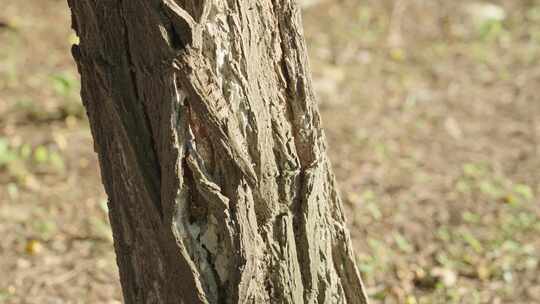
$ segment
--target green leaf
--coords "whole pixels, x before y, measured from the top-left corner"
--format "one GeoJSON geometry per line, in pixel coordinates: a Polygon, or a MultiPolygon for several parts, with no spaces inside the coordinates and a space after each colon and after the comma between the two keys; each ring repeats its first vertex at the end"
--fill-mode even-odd
{"type": "Polygon", "coordinates": [[[10,148],[7,140],[3,138],[0,138],[0,166],[6,165],[13,161],[13,160],[17,158],[17,156],[10,148]]]}
{"type": "Polygon", "coordinates": [[[399,233],[395,233],[394,235],[394,239],[396,243],[396,244],[400,250],[406,253],[412,253],[414,250],[413,246],[411,244],[403,235],[399,233]]]}
{"type": "Polygon", "coordinates": [[[34,159],[38,164],[42,164],[46,163],[49,159],[49,153],[48,149],[44,146],[39,146],[35,149],[34,154],[34,159]]]}
{"type": "Polygon", "coordinates": [[[64,96],[66,96],[70,94],[72,90],[75,86],[75,81],[72,76],[66,73],[63,73],[59,74],[55,74],[51,76],[52,81],[52,85],[57,94],[64,96]]]}
{"type": "Polygon", "coordinates": [[[476,223],[480,222],[481,217],[478,214],[467,211],[462,214],[462,216],[463,220],[470,223],[476,223]]]}
{"type": "Polygon", "coordinates": [[[465,176],[470,177],[480,177],[485,175],[486,171],[486,167],[480,164],[470,163],[465,163],[463,166],[463,172],[465,176]]]}
{"type": "Polygon", "coordinates": [[[483,247],[480,241],[468,231],[463,231],[461,234],[464,240],[475,252],[480,253],[483,251],[483,247]]]}
{"type": "Polygon", "coordinates": [[[532,188],[530,186],[523,184],[518,184],[514,186],[514,192],[519,195],[524,199],[528,201],[530,201],[534,199],[534,196],[532,188]]]}
{"type": "Polygon", "coordinates": [[[498,185],[489,180],[485,180],[481,182],[480,181],[479,187],[481,192],[492,197],[493,198],[499,198],[503,196],[504,192],[502,188],[498,185]]]}
{"type": "Polygon", "coordinates": [[[65,169],[65,164],[64,160],[61,155],[57,152],[51,152],[49,155],[49,161],[52,166],[56,169],[60,170],[61,171],[65,169]]]}

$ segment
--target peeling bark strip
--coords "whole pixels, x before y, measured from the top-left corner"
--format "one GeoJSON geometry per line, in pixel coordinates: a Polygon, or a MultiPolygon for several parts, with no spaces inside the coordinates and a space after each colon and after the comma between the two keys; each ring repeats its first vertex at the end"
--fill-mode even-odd
{"type": "Polygon", "coordinates": [[[72,47],[82,80],[82,97],[89,117],[101,168],[103,182],[109,197],[109,209],[121,279],[126,303],[367,303],[354,259],[341,205],[325,150],[325,143],[311,83],[298,6],[291,0],[99,0],[68,0],[73,14],[73,26],[80,38],[80,44],[72,47]]]}

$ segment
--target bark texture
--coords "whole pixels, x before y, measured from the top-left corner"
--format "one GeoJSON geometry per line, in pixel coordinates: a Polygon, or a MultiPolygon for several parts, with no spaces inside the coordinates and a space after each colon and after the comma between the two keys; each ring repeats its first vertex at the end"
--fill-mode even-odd
{"type": "Polygon", "coordinates": [[[352,251],[340,201],[325,150],[325,141],[313,92],[298,6],[291,0],[68,0],[73,14],[73,26],[81,40],[72,50],[82,79],[82,96],[90,121],[107,195],[125,303],[367,303],[352,251]]]}

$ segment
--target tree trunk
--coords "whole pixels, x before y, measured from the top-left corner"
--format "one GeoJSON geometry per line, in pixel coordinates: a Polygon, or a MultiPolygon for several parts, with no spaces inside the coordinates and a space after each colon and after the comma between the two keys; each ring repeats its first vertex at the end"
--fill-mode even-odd
{"type": "Polygon", "coordinates": [[[325,142],[311,82],[299,9],[294,0],[267,0],[247,1],[215,0],[68,0],[73,14],[73,26],[81,40],[72,50],[82,79],[82,98],[87,110],[100,163],[103,182],[109,198],[109,209],[125,303],[367,303],[355,260],[339,197],[326,153],[325,142]]]}

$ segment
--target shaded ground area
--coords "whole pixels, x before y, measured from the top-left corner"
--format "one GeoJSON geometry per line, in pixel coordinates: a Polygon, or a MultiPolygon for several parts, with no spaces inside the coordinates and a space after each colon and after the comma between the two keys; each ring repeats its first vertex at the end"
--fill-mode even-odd
{"type": "MultiPolygon", "coordinates": [[[[363,275],[374,303],[540,303],[539,259],[540,255],[540,159],[538,150],[540,141],[540,1],[500,1],[489,7],[471,1],[401,0],[327,0],[305,7],[304,16],[312,66],[332,158],[346,206],[350,226],[363,275]]],[[[0,235],[0,303],[117,303],[121,300],[105,204],[91,138],[78,95],[78,79],[68,48],[76,39],[69,30],[68,8],[63,0],[4,1],[0,17],[0,235]]]]}

